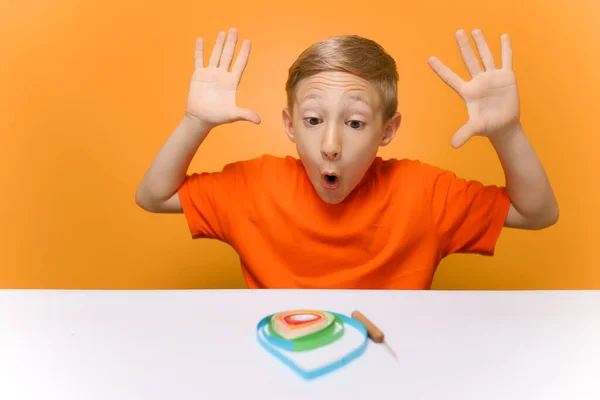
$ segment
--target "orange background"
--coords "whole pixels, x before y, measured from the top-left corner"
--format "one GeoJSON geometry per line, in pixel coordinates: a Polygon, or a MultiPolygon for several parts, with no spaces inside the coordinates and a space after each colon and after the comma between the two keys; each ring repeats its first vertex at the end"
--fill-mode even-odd
{"type": "Polygon", "coordinates": [[[154,156],[182,117],[193,63],[195,37],[204,36],[209,52],[218,30],[239,27],[241,38],[253,39],[253,50],[239,92],[239,106],[255,108],[264,121],[259,127],[245,122],[217,129],[203,144],[190,170],[218,170],[226,163],[267,153],[296,155],[294,146],[286,138],[280,118],[287,69],[301,51],[315,41],[335,34],[356,33],[377,40],[397,59],[401,78],[399,104],[404,120],[395,142],[380,152],[383,157],[411,157],[454,170],[460,176],[503,185],[503,173],[492,147],[482,138],[457,151],[450,147],[451,135],[467,118],[463,102],[427,67],[427,56],[436,55],[466,78],[454,38],[456,29],[483,29],[499,64],[500,58],[499,34],[510,33],[513,43],[514,65],[520,85],[523,124],[550,176],[559,201],[562,216],[556,226],[540,232],[504,231],[493,258],[469,255],[452,256],[443,262],[434,281],[434,289],[600,289],[600,267],[597,254],[600,191],[595,181],[600,172],[598,127],[600,38],[600,2],[588,0],[574,2],[506,0],[502,2],[464,1],[365,2],[350,6],[348,2],[217,2],[178,0],[166,2],[106,0],[93,2],[72,0],[13,2],[0,2],[0,168],[1,177],[0,286],[4,288],[244,288],[236,254],[229,246],[213,240],[191,241],[183,215],[152,215],[135,206],[135,189],[154,156]]]}

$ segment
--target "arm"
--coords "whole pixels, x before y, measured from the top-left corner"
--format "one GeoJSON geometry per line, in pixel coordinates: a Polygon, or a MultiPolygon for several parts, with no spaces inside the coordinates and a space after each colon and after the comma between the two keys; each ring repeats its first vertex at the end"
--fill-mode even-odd
{"type": "Polygon", "coordinates": [[[142,180],[136,192],[136,203],[145,210],[152,212],[181,212],[182,208],[178,194],[178,190],[186,179],[186,173],[192,159],[199,147],[213,128],[220,125],[244,120],[259,124],[261,118],[252,110],[238,108],[236,104],[236,92],[250,52],[250,41],[244,41],[237,58],[230,72],[229,70],[237,42],[237,30],[231,28],[226,44],[224,31],[219,33],[208,64],[205,68],[203,61],[203,42],[201,38],[197,40],[195,52],[195,68],[188,95],[185,116],[154,159],[142,180]]]}
{"type": "Polygon", "coordinates": [[[464,31],[458,30],[456,37],[463,61],[473,79],[467,83],[435,57],[429,58],[429,64],[445,83],[455,90],[466,103],[469,119],[455,134],[452,139],[452,145],[457,148],[465,144],[471,137],[476,135],[488,137],[497,153],[505,174],[507,191],[511,204],[504,226],[528,229],[541,229],[554,224],[558,218],[558,206],[551,186],[542,165],[524,132],[520,121],[519,98],[515,74],[512,69],[512,51],[508,35],[502,35],[502,67],[497,69],[492,54],[480,30],[473,30],[473,37],[485,69],[483,71],[464,31]]]}
{"type": "Polygon", "coordinates": [[[136,203],[145,210],[151,212],[162,212],[167,213],[182,212],[181,204],[177,192],[185,180],[187,170],[197,150],[210,131],[209,127],[201,121],[192,117],[185,116],[156,156],[142,180],[136,192],[136,203]]]}
{"type": "Polygon", "coordinates": [[[506,227],[529,229],[541,229],[552,225],[557,222],[559,212],[556,200],[548,178],[540,161],[520,125],[517,125],[515,129],[503,136],[490,139],[498,155],[506,177],[506,189],[511,201],[511,205],[505,223],[506,227]]]}

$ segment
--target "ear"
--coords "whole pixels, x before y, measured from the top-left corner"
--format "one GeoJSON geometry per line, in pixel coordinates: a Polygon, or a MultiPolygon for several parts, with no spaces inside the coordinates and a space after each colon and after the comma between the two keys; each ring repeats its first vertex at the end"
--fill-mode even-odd
{"type": "Polygon", "coordinates": [[[295,139],[293,123],[292,116],[290,110],[286,108],[284,108],[282,112],[282,118],[287,135],[290,140],[294,143],[295,143],[295,139]]]}
{"type": "Polygon", "coordinates": [[[393,140],[400,125],[401,121],[401,113],[395,113],[393,117],[388,120],[384,127],[382,140],[380,146],[386,146],[393,140]]]}

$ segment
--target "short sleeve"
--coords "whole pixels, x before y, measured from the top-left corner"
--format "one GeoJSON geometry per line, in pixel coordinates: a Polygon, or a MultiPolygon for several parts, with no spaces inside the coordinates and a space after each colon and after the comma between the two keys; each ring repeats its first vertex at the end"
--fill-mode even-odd
{"type": "Polygon", "coordinates": [[[472,253],[484,255],[493,255],[497,241],[503,228],[510,205],[510,200],[504,187],[492,185],[485,185],[477,181],[458,178],[454,173],[424,164],[423,167],[425,184],[428,195],[427,205],[430,209],[434,226],[437,234],[442,257],[454,253],[472,253]]]}
{"type": "Polygon", "coordinates": [[[228,164],[220,171],[208,173],[195,173],[188,176],[178,191],[180,201],[192,238],[213,238],[229,243],[231,239],[232,228],[246,203],[251,200],[252,186],[256,181],[261,172],[261,159],[250,160],[228,164]]]}

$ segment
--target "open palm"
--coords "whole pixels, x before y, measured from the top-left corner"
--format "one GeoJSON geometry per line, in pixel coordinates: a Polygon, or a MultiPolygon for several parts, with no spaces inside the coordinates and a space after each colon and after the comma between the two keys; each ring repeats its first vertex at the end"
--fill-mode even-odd
{"type": "Polygon", "coordinates": [[[491,52],[480,30],[473,30],[473,37],[483,64],[486,70],[483,71],[464,30],[459,30],[456,35],[457,42],[464,62],[472,78],[470,82],[466,82],[434,56],[429,59],[429,65],[448,86],[455,90],[466,103],[469,119],[455,134],[452,139],[452,146],[460,147],[475,135],[486,136],[492,138],[498,137],[519,124],[520,112],[519,97],[515,74],[512,69],[512,51],[508,35],[502,35],[501,39],[502,51],[502,67],[497,69],[491,52]]]}
{"type": "Polygon", "coordinates": [[[231,29],[227,41],[223,31],[218,34],[210,59],[208,66],[204,67],[203,50],[203,39],[199,38],[196,42],[194,72],[191,80],[186,108],[186,114],[191,117],[196,118],[209,125],[214,126],[244,120],[260,124],[260,118],[255,111],[238,107],[236,103],[236,93],[250,53],[250,41],[245,40],[241,47],[239,54],[233,66],[229,72],[237,41],[237,29],[231,29]]]}

